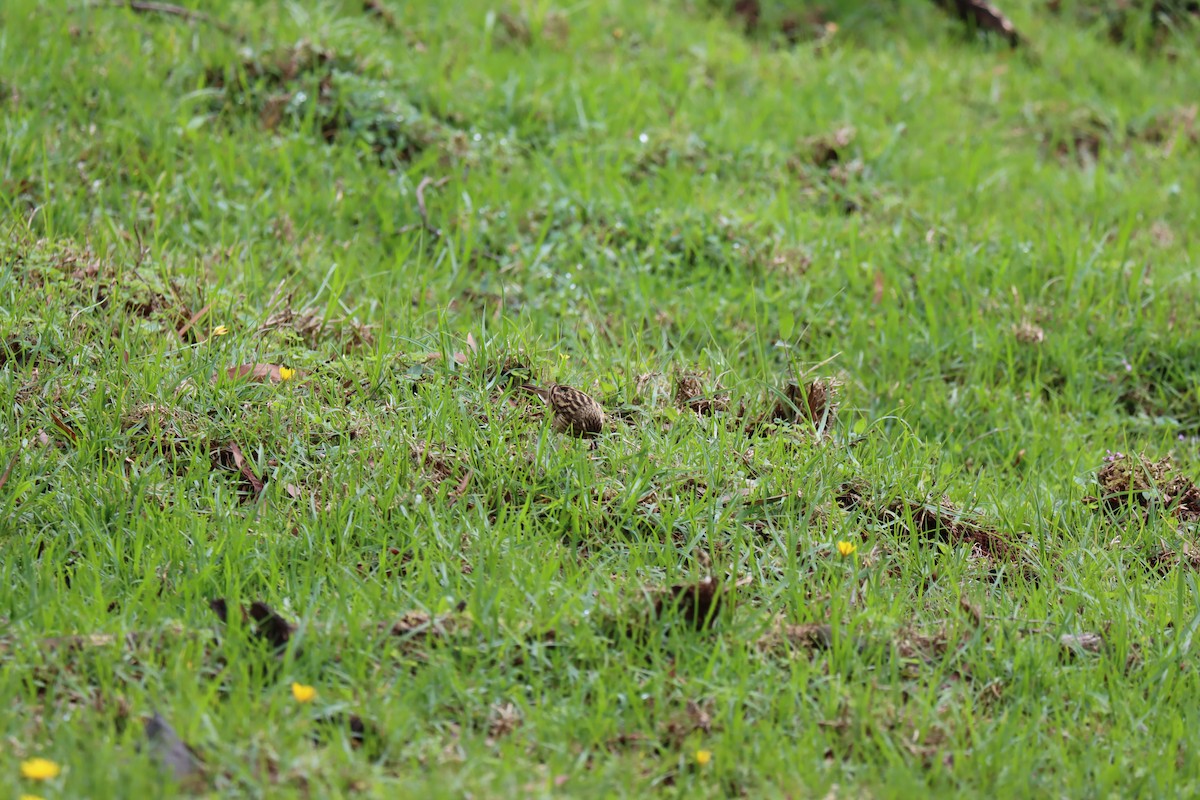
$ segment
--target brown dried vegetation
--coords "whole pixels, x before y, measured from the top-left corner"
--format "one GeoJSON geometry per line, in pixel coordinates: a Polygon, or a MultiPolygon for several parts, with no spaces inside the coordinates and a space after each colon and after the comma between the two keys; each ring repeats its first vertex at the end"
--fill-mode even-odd
{"type": "Polygon", "coordinates": [[[364,324],[353,318],[337,317],[326,319],[321,311],[310,308],[298,313],[288,304],[282,309],[270,315],[258,330],[262,332],[284,330],[294,332],[311,349],[315,350],[324,342],[336,342],[344,353],[350,353],[375,344],[372,326],[364,324]]]}
{"type": "Polygon", "coordinates": [[[776,394],[776,401],[772,408],[752,421],[745,430],[749,435],[771,431],[773,424],[798,425],[810,425],[819,435],[829,436],[836,419],[838,405],[836,400],[840,382],[831,378],[813,380],[802,386],[795,382],[789,382],[781,393],[776,394]]]}
{"type": "Polygon", "coordinates": [[[1174,462],[1170,455],[1154,462],[1142,454],[1130,455],[1111,451],[1096,477],[1100,490],[1099,496],[1083,498],[1085,502],[1098,504],[1112,512],[1125,513],[1138,510],[1148,515],[1153,510],[1167,511],[1181,521],[1190,522],[1200,520],[1200,489],[1186,476],[1176,474],[1174,462]]]}
{"type": "Polygon", "coordinates": [[[675,404],[682,410],[690,410],[701,416],[710,416],[716,412],[728,410],[729,402],[728,394],[721,393],[719,384],[714,391],[706,390],[705,383],[707,376],[700,373],[688,373],[678,372],[675,376],[675,404]]]}

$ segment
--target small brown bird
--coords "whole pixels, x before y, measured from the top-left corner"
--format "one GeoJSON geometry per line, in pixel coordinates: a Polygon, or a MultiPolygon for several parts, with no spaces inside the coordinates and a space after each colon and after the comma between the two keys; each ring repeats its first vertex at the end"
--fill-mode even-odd
{"type": "Polygon", "coordinates": [[[554,414],[553,428],[556,432],[570,434],[578,437],[591,438],[597,436],[602,430],[606,417],[602,408],[597,401],[582,391],[566,385],[552,384],[547,388],[538,387],[530,384],[524,384],[520,388],[538,395],[549,404],[554,414]]]}

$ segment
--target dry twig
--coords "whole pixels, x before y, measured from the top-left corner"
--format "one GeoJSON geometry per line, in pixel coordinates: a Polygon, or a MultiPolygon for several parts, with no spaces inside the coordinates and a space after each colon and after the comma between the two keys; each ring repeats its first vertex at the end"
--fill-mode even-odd
{"type": "Polygon", "coordinates": [[[99,0],[88,5],[93,8],[126,8],[133,12],[143,14],[154,14],[177,17],[189,22],[195,22],[209,25],[239,40],[246,40],[245,34],[228,24],[201,12],[167,3],[151,2],[144,0],[109,0],[105,2],[99,0]]]}

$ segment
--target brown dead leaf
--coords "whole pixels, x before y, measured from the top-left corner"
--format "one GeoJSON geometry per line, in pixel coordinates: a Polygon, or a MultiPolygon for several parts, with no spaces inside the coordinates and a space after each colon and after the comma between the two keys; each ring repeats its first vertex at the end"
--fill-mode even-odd
{"type": "Polygon", "coordinates": [[[75,431],[51,410],[49,414],[55,426],[65,433],[73,444],[77,442],[77,435],[75,431]]]}
{"type": "Polygon", "coordinates": [[[196,323],[203,319],[206,314],[211,310],[213,303],[208,303],[201,310],[190,316],[186,323],[176,332],[181,341],[186,341],[186,334],[196,323]]]}
{"type": "Polygon", "coordinates": [[[222,469],[237,472],[239,477],[239,492],[244,499],[260,496],[265,483],[257,477],[239,446],[233,441],[226,445],[220,445],[213,443],[210,447],[210,458],[214,469],[222,469]]]}
{"type": "Polygon", "coordinates": [[[466,492],[473,476],[473,470],[468,469],[454,489],[449,493],[449,504],[452,505],[458,501],[466,492]]]}
{"type": "Polygon", "coordinates": [[[230,442],[228,446],[233,458],[235,466],[251,486],[255,495],[260,494],[264,488],[264,484],[254,473],[248,462],[245,458],[239,446],[234,442],[230,442]]]}
{"type": "Polygon", "coordinates": [[[872,305],[878,305],[883,301],[885,290],[885,279],[882,270],[877,270],[874,276],[873,282],[872,305]]]}
{"type": "MultiPolygon", "coordinates": [[[[465,365],[469,363],[469,358],[465,353],[461,352],[455,352],[451,357],[453,361],[461,365],[465,365]]],[[[424,360],[428,363],[442,360],[443,356],[441,353],[435,352],[427,355],[424,360]]]]}

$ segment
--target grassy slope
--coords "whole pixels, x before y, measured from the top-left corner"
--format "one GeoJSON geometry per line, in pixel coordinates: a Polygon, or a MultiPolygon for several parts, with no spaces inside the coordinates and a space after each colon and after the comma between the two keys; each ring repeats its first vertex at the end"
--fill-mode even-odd
{"type": "Polygon", "coordinates": [[[1200,468],[1200,327],[1196,317],[1197,142],[1178,119],[1200,81],[1193,45],[1176,61],[1122,47],[1027,3],[1005,3],[1040,53],[1036,61],[968,40],[927,3],[845,3],[832,40],[782,49],[702,7],[621,0],[525,10],[528,41],[486,2],[398,5],[395,30],[346,3],[212,2],[210,13],[250,32],[246,51],[219,30],[165,19],[9,0],[0,11],[0,341],[0,440],[20,454],[0,495],[0,689],[4,791],[18,791],[17,758],[47,754],[67,767],[45,796],[132,795],[161,785],[127,720],[158,708],[206,755],[209,789],[279,795],[417,791],[438,795],[681,793],[908,796],[926,785],[944,794],[1194,792],[1200,771],[1192,754],[1199,696],[1190,649],[1200,588],[1189,568],[1146,569],[1160,549],[1183,550],[1195,532],[1161,514],[1127,525],[1082,504],[1106,448],[1175,455],[1184,474],[1200,468]],[[834,437],[745,435],[742,425],[673,410],[668,377],[674,368],[706,369],[755,414],[790,374],[837,375],[844,383],[834,437]],[[561,440],[503,389],[504,364],[586,388],[625,417],[594,451],[561,440]],[[1020,544],[1015,559],[988,558],[880,524],[863,508],[944,495],[1020,544]],[[647,603],[643,591],[711,573],[743,580],[710,633],[662,620],[633,642],[611,632],[647,603]],[[214,644],[208,598],[267,602],[301,624],[301,645],[278,666],[236,627],[214,644]],[[311,745],[312,716],[342,708],[360,713],[384,734],[378,749],[311,745]],[[376,631],[409,610],[451,615],[457,631],[415,644],[376,631]],[[214,371],[249,362],[289,364],[310,374],[280,385],[208,380],[214,371]],[[778,623],[828,622],[838,629],[832,649],[811,653],[780,641],[778,623]],[[236,441],[267,485],[257,502],[209,450],[236,441]],[[132,647],[48,648],[45,635],[161,633],[132,647]],[[285,306],[340,322],[307,339],[288,326],[259,330],[285,306]],[[835,170],[812,163],[806,139],[855,127],[835,170]],[[1058,635],[1104,630],[1103,653],[1064,660],[1058,635]],[[422,226],[415,190],[424,177],[449,180],[424,192],[432,234],[422,226]],[[293,680],[317,686],[315,705],[298,707],[287,688],[293,680]],[[425,356],[465,351],[468,332],[480,346],[464,365],[425,356]],[[854,509],[835,502],[851,480],[870,500],[854,509]],[[1074,152],[1077,135],[1100,143],[1096,161],[1074,152]],[[958,606],[962,596],[988,615],[979,629],[958,606]],[[1022,322],[1042,328],[1040,345],[1013,335],[1022,322]],[[857,542],[855,558],[837,557],[836,540],[857,542]],[[171,330],[208,307],[182,339],[171,330]],[[374,326],[363,346],[350,319],[374,326]]]}

